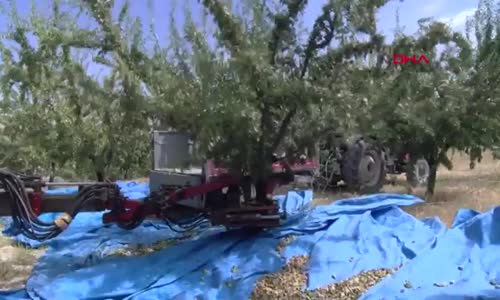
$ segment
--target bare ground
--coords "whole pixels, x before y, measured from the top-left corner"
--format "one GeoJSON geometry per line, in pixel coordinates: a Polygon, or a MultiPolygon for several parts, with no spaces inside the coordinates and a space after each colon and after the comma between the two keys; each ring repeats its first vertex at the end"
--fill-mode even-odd
{"type": "Polygon", "coordinates": [[[32,269],[44,251],[43,249],[35,250],[28,249],[21,246],[13,244],[10,240],[2,236],[0,238],[0,290],[5,289],[11,289],[22,288],[32,269]]]}
{"type": "MultiPolygon", "coordinates": [[[[454,166],[453,170],[439,169],[435,195],[422,204],[406,208],[406,211],[419,218],[437,216],[447,225],[451,225],[459,208],[467,208],[482,211],[486,211],[500,205],[500,162],[492,159],[491,154],[487,153],[481,163],[476,166],[474,170],[469,170],[469,162],[466,156],[459,154],[455,155],[453,159],[454,166]]],[[[389,192],[405,192],[400,186],[387,186],[385,189],[389,192]]],[[[425,191],[421,189],[414,191],[414,194],[422,198],[424,197],[425,191]]]]}
{"type": "MultiPolygon", "coordinates": [[[[457,211],[461,208],[468,208],[483,211],[488,210],[500,204],[500,161],[494,161],[488,152],[481,163],[474,169],[470,171],[468,158],[462,154],[457,154],[453,156],[454,170],[439,169],[435,195],[422,204],[404,208],[408,212],[419,218],[437,216],[447,225],[451,225],[457,211]]],[[[278,273],[267,275],[259,281],[251,299],[357,299],[364,291],[395,271],[390,269],[376,270],[366,272],[342,282],[311,292],[301,292],[307,279],[307,273],[303,270],[309,258],[300,256],[293,259],[278,273]],[[285,292],[283,286],[287,287],[285,292]]],[[[29,250],[12,244],[6,238],[0,237],[0,289],[21,288],[43,250],[29,250]]],[[[421,189],[410,191],[404,183],[404,176],[398,176],[395,185],[386,185],[382,191],[393,193],[411,193],[423,198],[425,190],[421,189]]],[[[333,193],[315,193],[315,205],[326,204],[338,199],[351,197],[354,195],[340,191],[333,193]]],[[[168,245],[156,245],[150,249],[143,249],[127,250],[114,255],[146,255],[168,245]]],[[[283,241],[277,250],[279,251],[291,240],[290,238],[283,241]]]]}

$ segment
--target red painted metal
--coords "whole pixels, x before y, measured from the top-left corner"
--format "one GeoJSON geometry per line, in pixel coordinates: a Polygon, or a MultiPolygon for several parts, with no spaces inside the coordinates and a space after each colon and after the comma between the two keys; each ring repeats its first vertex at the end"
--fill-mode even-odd
{"type": "Polygon", "coordinates": [[[106,205],[106,209],[111,210],[110,212],[103,214],[103,223],[126,222],[133,221],[136,211],[143,208],[144,204],[140,202],[135,200],[131,200],[124,198],[119,200],[119,207],[114,207],[115,203],[112,198],[106,205]]]}
{"type": "MultiPolygon", "coordinates": [[[[179,201],[196,197],[234,185],[238,185],[242,182],[240,178],[227,175],[223,175],[212,181],[200,185],[184,188],[170,193],[166,196],[167,203],[174,204],[179,201]]],[[[124,222],[128,222],[137,217],[136,211],[142,210],[143,216],[159,214],[159,212],[153,208],[145,209],[148,203],[143,204],[139,202],[126,199],[120,200],[120,207],[117,209],[112,206],[112,202],[109,203],[107,209],[111,209],[111,211],[103,215],[103,223],[124,222]]],[[[276,187],[285,183],[280,177],[270,179],[272,180],[266,183],[266,190],[267,194],[271,195],[276,187]]],[[[252,208],[252,212],[263,211],[267,210],[254,207],[255,208],[252,208]]]]}
{"type": "MultiPolygon", "coordinates": [[[[318,160],[307,160],[303,162],[296,162],[292,164],[288,165],[292,171],[312,171],[317,170],[320,166],[320,164],[318,160]]],[[[278,172],[282,171],[283,167],[283,165],[281,162],[277,162],[272,165],[273,169],[273,171],[278,172]]]]}
{"type": "Polygon", "coordinates": [[[136,211],[122,211],[120,212],[112,211],[107,213],[103,214],[102,221],[105,224],[112,223],[125,222],[129,222],[133,220],[134,218],[134,212],[136,211]]]}
{"type": "MultiPolygon", "coordinates": [[[[295,172],[302,171],[314,171],[320,169],[320,164],[319,159],[314,158],[314,159],[299,160],[289,164],[290,169],[295,172]]],[[[228,170],[222,166],[216,166],[213,160],[208,160],[206,166],[206,172],[208,177],[217,177],[228,173],[228,170]]],[[[283,161],[279,161],[272,164],[273,172],[282,172],[284,168],[283,165],[283,161]]]]}
{"type": "Polygon", "coordinates": [[[203,195],[233,185],[239,185],[241,181],[240,178],[228,176],[222,176],[210,182],[204,183],[200,185],[189,187],[176,191],[174,191],[169,194],[167,199],[168,203],[173,204],[178,201],[185,199],[189,199],[194,197],[203,195]]]}
{"type": "MultiPolygon", "coordinates": [[[[241,178],[228,175],[223,168],[216,167],[213,161],[208,161],[205,167],[206,182],[199,185],[187,187],[164,194],[165,199],[169,204],[174,205],[179,201],[204,195],[227,187],[241,184],[241,178]]],[[[155,215],[158,217],[161,210],[150,202],[143,203],[127,199],[121,199],[117,202],[110,199],[106,205],[106,209],[112,210],[103,215],[103,223],[125,222],[130,222],[139,217],[149,217],[155,215]]],[[[277,207],[268,207],[253,207],[245,209],[244,207],[239,208],[234,211],[229,211],[225,210],[218,212],[213,216],[216,223],[224,223],[224,218],[229,214],[235,214],[232,218],[226,221],[234,224],[242,222],[246,220],[254,225],[261,222],[264,227],[279,223],[279,220],[267,219],[260,219],[262,215],[266,215],[272,213],[276,213],[277,207]],[[260,216],[252,219],[253,215],[260,216]]],[[[320,164],[312,160],[295,163],[291,165],[284,161],[273,164],[274,171],[287,172],[298,170],[315,169],[320,164]]],[[[266,194],[272,195],[276,187],[287,183],[287,177],[274,174],[265,185],[266,194]]]]}
{"type": "Polygon", "coordinates": [[[42,193],[40,192],[34,192],[30,194],[30,198],[31,206],[33,211],[37,216],[41,214],[42,210],[42,193]]]}
{"type": "MultiPolygon", "coordinates": [[[[163,191],[160,196],[164,199],[157,199],[152,194],[150,201],[141,202],[127,199],[115,192],[116,186],[111,183],[87,183],[94,185],[102,185],[108,188],[113,193],[103,193],[101,200],[88,206],[89,211],[99,211],[108,210],[102,217],[103,223],[127,223],[139,221],[144,218],[159,217],[162,212],[161,205],[167,203],[174,206],[180,201],[206,195],[211,192],[218,191],[231,186],[240,186],[244,178],[230,175],[227,169],[217,165],[212,161],[207,161],[205,168],[206,177],[203,184],[185,187],[171,191],[163,191]]],[[[231,223],[250,222],[254,225],[266,226],[280,221],[274,218],[277,210],[277,205],[265,201],[259,205],[243,203],[241,207],[236,207],[229,210],[223,209],[210,214],[217,214],[218,221],[231,223]]],[[[262,187],[256,183],[259,189],[264,188],[268,197],[272,196],[276,187],[289,183],[295,171],[312,170],[320,166],[318,161],[312,159],[292,161],[280,160],[272,165],[274,172],[280,174],[273,174],[262,187]]],[[[66,210],[67,205],[64,197],[50,198],[38,188],[29,194],[32,209],[35,214],[39,215],[45,210],[61,206],[56,211],[66,210]]],[[[73,197],[68,196],[69,200],[73,197]]]]}
{"type": "MultiPolygon", "coordinates": [[[[228,186],[240,184],[240,178],[230,177],[226,175],[210,182],[195,186],[185,188],[172,192],[167,195],[167,203],[174,204],[179,201],[203,195],[213,191],[216,191],[228,186]]],[[[156,215],[160,212],[153,208],[145,209],[148,203],[143,204],[137,201],[126,199],[120,200],[120,207],[116,208],[111,200],[106,208],[111,210],[111,211],[103,215],[103,223],[124,222],[132,221],[137,216],[136,212],[141,209],[144,214],[151,215],[156,215]]]]}
{"type": "Polygon", "coordinates": [[[214,177],[218,177],[224,175],[228,173],[228,169],[221,166],[216,165],[214,161],[212,160],[208,160],[206,163],[205,168],[205,172],[207,176],[207,180],[214,177]]]}

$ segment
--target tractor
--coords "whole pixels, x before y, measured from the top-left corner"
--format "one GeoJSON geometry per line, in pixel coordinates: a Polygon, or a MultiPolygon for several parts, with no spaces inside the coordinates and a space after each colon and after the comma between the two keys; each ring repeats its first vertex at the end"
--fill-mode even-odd
{"type": "Polygon", "coordinates": [[[353,136],[346,139],[343,133],[334,133],[325,141],[319,144],[321,168],[315,181],[317,188],[325,188],[331,186],[338,186],[343,182],[350,191],[365,194],[375,193],[379,191],[384,184],[386,171],[383,151],[375,144],[360,136],[353,136]]]}
{"type": "Polygon", "coordinates": [[[405,174],[406,178],[406,182],[413,188],[420,187],[425,187],[427,183],[430,172],[430,167],[426,159],[422,157],[416,155],[412,155],[409,151],[399,151],[394,154],[387,146],[384,150],[384,155],[385,157],[387,174],[392,175],[396,175],[405,174]]]}
{"type": "Polygon", "coordinates": [[[340,186],[342,182],[347,187],[349,191],[364,194],[378,193],[386,182],[386,175],[398,175],[404,173],[406,174],[407,181],[412,187],[425,186],[429,175],[429,165],[426,160],[417,156],[411,158],[409,151],[405,151],[400,147],[399,151],[393,154],[390,147],[385,147],[378,142],[376,138],[369,136],[354,135],[347,138],[341,133],[335,132],[328,137],[325,142],[319,144],[320,156],[320,169],[316,176],[315,182],[316,186],[321,188],[340,186]]]}

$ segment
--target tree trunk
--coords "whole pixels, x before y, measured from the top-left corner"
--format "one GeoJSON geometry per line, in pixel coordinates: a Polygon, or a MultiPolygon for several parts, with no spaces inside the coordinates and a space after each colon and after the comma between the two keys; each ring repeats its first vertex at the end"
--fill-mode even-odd
{"type": "Polygon", "coordinates": [[[426,198],[431,197],[434,195],[435,188],[437,176],[437,172],[438,164],[437,160],[433,160],[432,164],[429,160],[429,162],[430,172],[427,184],[426,198]]]}
{"type": "Polygon", "coordinates": [[[49,178],[49,182],[54,182],[56,167],[55,162],[51,162],[51,166],[49,178]]]}
{"type": "Polygon", "coordinates": [[[427,184],[426,198],[434,196],[436,182],[437,178],[437,170],[440,163],[447,164],[447,159],[446,154],[450,148],[448,144],[441,147],[437,147],[432,151],[427,159],[430,168],[430,172],[427,184]]]}
{"type": "Polygon", "coordinates": [[[266,190],[265,179],[257,179],[255,186],[256,188],[256,201],[259,203],[265,203],[267,199],[266,190]]]}
{"type": "MultiPolygon", "coordinates": [[[[55,162],[51,162],[50,172],[49,179],[49,183],[50,183],[54,182],[55,176],[56,167],[55,162]]],[[[53,186],[49,186],[48,189],[51,190],[55,189],[57,187],[53,186]]]]}
{"type": "Polygon", "coordinates": [[[439,149],[435,146],[430,149],[432,149],[426,156],[427,161],[429,164],[429,178],[427,181],[427,189],[425,193],[425,197],[426,199],[432,197],[434,194],[434,190],[436,186],[437,172],[437,171],[439,164],[439,149]]]}
{"type": "Polygon", "coordinates": [[[102,171],[95,171],[97,180],[99,182],[104,182],[104,172],[102,171]]]}

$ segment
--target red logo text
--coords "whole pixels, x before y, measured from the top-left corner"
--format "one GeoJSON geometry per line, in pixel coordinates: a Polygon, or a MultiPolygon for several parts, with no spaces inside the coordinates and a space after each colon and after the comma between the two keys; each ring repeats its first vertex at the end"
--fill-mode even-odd
{"type": "Polygon", "coordinates": [[[430,62],[425,55],[414,55],[410,57],[402,54],[394,54],[393,57],[393,63],[398,65],[405,64],[406,64],[411,61],[414,64],[420,64],[423,62],[427,64],[431,63],[430,62]]]}

